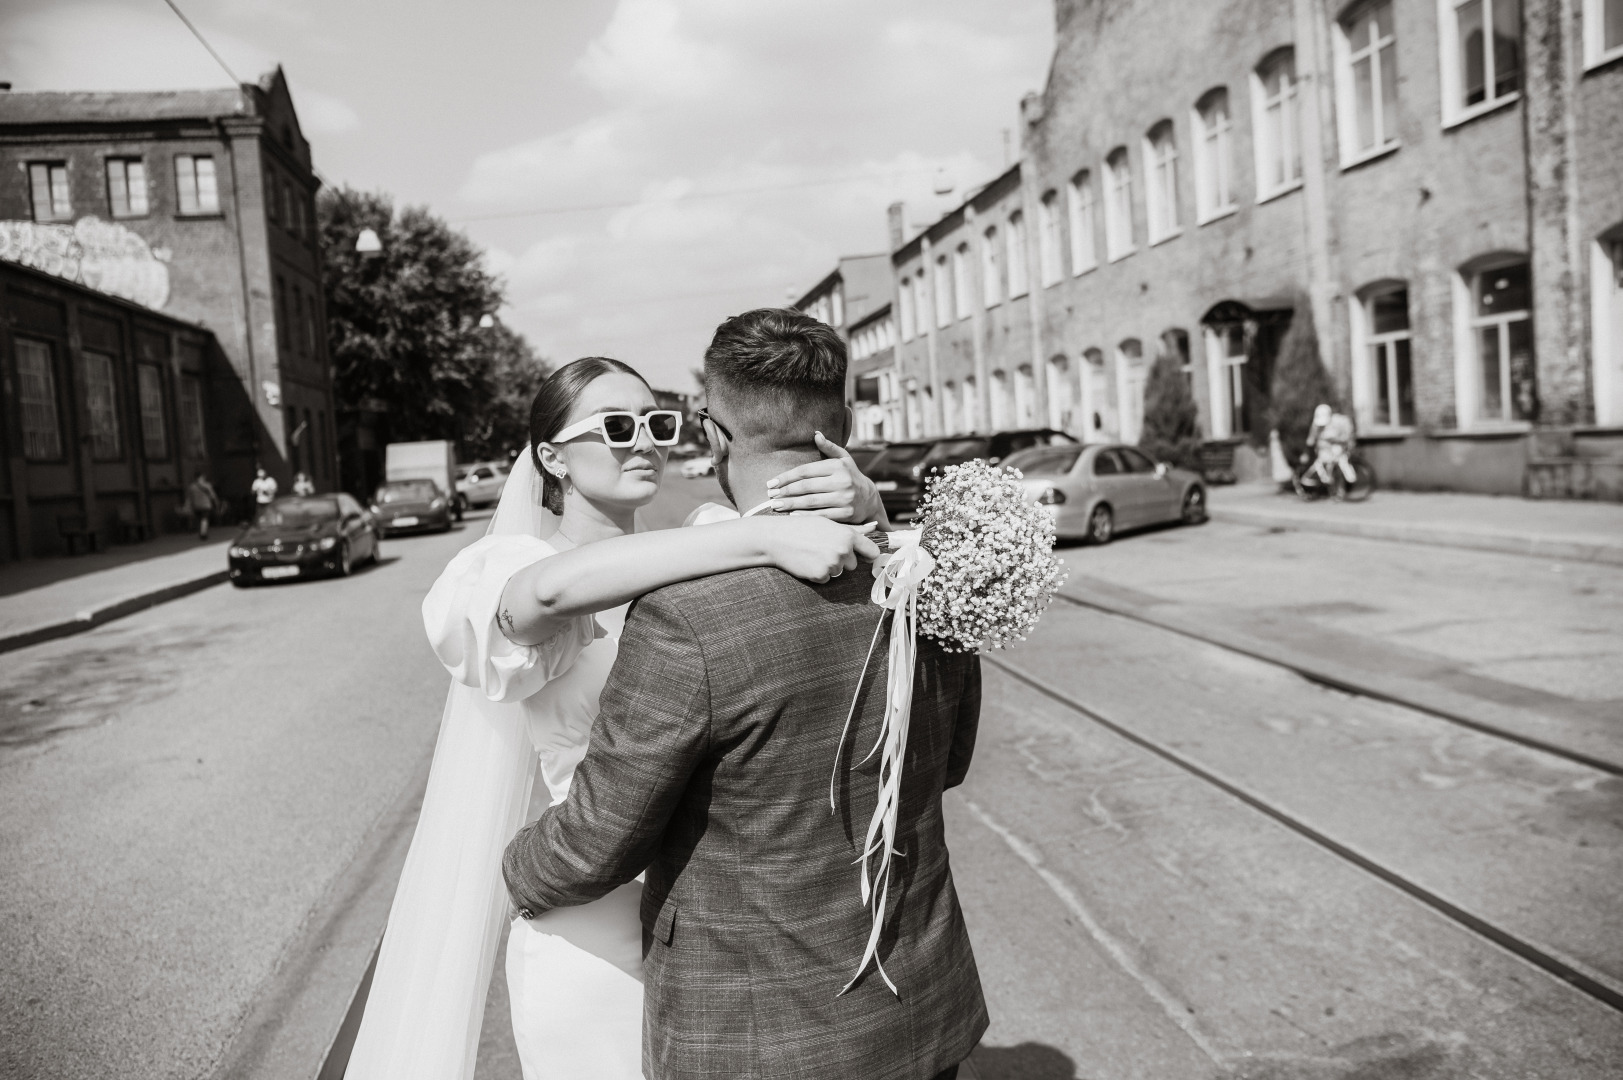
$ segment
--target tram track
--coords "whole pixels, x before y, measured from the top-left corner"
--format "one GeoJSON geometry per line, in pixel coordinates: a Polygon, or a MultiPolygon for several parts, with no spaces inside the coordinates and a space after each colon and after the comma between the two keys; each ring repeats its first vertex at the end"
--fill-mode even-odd
{"type": "MultiPolygon", "coordinates": [[[[988,664],[1088,721],[1181,770],[1297,834],[1323,850],[1428,907],[1452,923],[1519,958],[1616,1012],[1623,1013],[1623,987],[1538,943],[1467,908],[1383,862],[1378,857],[1338,839],[1268,797],[1206,765],[1178,749],[1094,708],[1042,677],[993,653],[983,657],[988,664]]],[[[1600,768],[1578,755],[1559,754],[1571,762],[1600,768]]],[[[1151,621],[1139,619],[1149,625],[1176,632],[1151,621]]],[[[1073,600],[1079,607],[1097,607],[1073,600]]],[[[1268,657],[1255,657],[1273,663],[1268,657]]]]}

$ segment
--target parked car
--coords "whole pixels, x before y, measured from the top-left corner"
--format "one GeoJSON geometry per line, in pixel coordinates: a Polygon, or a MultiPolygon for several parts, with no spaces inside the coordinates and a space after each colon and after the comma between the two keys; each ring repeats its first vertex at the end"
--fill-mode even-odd
{"type": "Polygon", "coordinates": [[[389,443],[385,449],[385,482],[420,480],[432,481],[449,499],[452,513],[456,520],[461,520],[466,504],[458,489],[458,475],[454,444],[444,439],[404,443],[389,443]]]}
{"type": "Polygon", "coordinates": [[[239,535],[228,550],[229,577],[233,585],[240,587],[267,581],[329,575],[346,576],[357,565],[378,559],[380,535],[374,520],[351,495],[340,493],[332,495],[282,497],[261,508],[252,523],[239,535]]]}
{"type": "Polygon", "coordinates": [[[451,528],[454,510],[450,499],[437,483],[427,478],[385,482],[375,492],[371,508],[382,536],[415,531],[447,531],[451,528]]]}
{"type": "Polygon", "coordinates": [[[680,474],[683,478],[692,479],[714,474],[715,470],[713,457],[709,455],[701,455],[684,460],[680,466],[680,474]]]}
{"type": "Polygon", "coordinates": [[[1082,539],[1099,544],[1108,543],[1117,532],[1168,522],[1198,523],[1206,519],[1207,494],[1204,482],[1196,473],[1155,462],[1136,447],[1120,445],[1034,447],[1010,456],[1003,463],[1006,468],[1021,470],[1023,486],[1035,501],[1049,510],[1060,539],[1082,539]]]}
{"type": "Polygon", "coordinates": [[[995,464],[1024,449],[1041,446],[1078,444],[1071,436],[1053,429],[1022,430],[892,443],[865,470],[880,492],[887,514],[894,523],[907,522],[916,516],[930,475],[946,467],[979,458],[995,464]]]}
{"type": "Polygon", "coordinates": [[[496,504],[500,500],[508,475],[508,466],[505,462],[491,461],[460,466],[456,484],[457,492],[466,507],[477,508],[496,504]]]}

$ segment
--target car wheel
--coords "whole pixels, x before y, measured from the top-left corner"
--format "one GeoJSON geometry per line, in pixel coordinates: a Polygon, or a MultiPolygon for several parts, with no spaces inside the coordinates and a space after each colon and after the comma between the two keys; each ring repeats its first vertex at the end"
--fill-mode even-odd
{"type": "Polygon", "coordinates": [[[1206,520],[1206,503],[1204,490],[1197,485],[1190,488],[1186,493],[1183,500],[1181,511],[1181,520],[1184,524],[1191,525],[1202,523],[1206,520]]]}
{"type": "Polygon", "coordinates": [[[340,551],[338,572],[339,576],[348,577],[353,571],[352,548],[346,540],[341,546],[340,551]]]}
{"type": "Polygon", "coordinates": [[[378,565],[380,558],[380,547],[381,539],[379,535],[375,532],[371,534],[370,556],[368,560],[371,565],[378,565]]]}
{"type": "Polygon", "coordinates": [[[1087,538],[1089,542],[1098,545],[1108,544],[1114,536],[1114,522],[1112,509],[1107,505],[1101,504],[1094,508],[1089,518],[1087,532],[1087,538]]]}

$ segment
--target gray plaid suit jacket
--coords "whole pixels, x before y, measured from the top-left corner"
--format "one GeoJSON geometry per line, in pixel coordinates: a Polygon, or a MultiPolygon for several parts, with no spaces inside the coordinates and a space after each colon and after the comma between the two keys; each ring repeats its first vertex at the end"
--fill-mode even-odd
{"type": "Polygon", "coordinates": [[[872,920],[859,898],[857,858],[876,799],[878,758],[852,769],[877,739],[885,698],[886,656],[882,637],[866,680],[836,783],[837,813],[828,806],[838,741],[880,612],[869,600],[870,576],[860,571],[814,586],[773,569],[753,569],[673,585],[644,596],[631,610],[586,754],[566,800],[520,832],[507,849],[503,870],[514,901],[536,913],[598,898],[647,868],[642,914],[645,945],[644,1073],[654,1080],[927,1080],[967,1057],[989,1024],[978,974],[952,881],[943,829],[941,792],[963,780],[973,750],[980,705],[980,660],[920,641],[895,866],[881,959],[901,993],[898,1001],[871,968],[848,994],[837,996],[863,955],[872,920]]]}

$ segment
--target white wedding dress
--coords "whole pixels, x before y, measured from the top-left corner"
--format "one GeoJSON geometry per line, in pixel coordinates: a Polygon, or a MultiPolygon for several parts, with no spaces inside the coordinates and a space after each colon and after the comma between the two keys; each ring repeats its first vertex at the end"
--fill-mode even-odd
{"type": "MultiPolygon", "coordinates": [[[[581,618],[542,646],[518,646],[507,640],[495,623],[502,589],[516,571],[557,551],[539,536],[551,528],[539,501],[539,484],[527,451],[518,458],[488,533],[451,560],[423,603],[425,627],[434,650],[453,678],[416,832],[400,879],[346,1080],[472,1080],[487,991],[509,902],[499,868],[503,849],[523,822],[538,762],[553,803],[561,802],[586,747],[602,689],[614,661],[625,608],[581,618]]],[[[512,922],[506,962],[515,1037],[525,1080],[638,1080],[642,1077],[641,884],[633,881],[594,903],[512,922]]]]}

